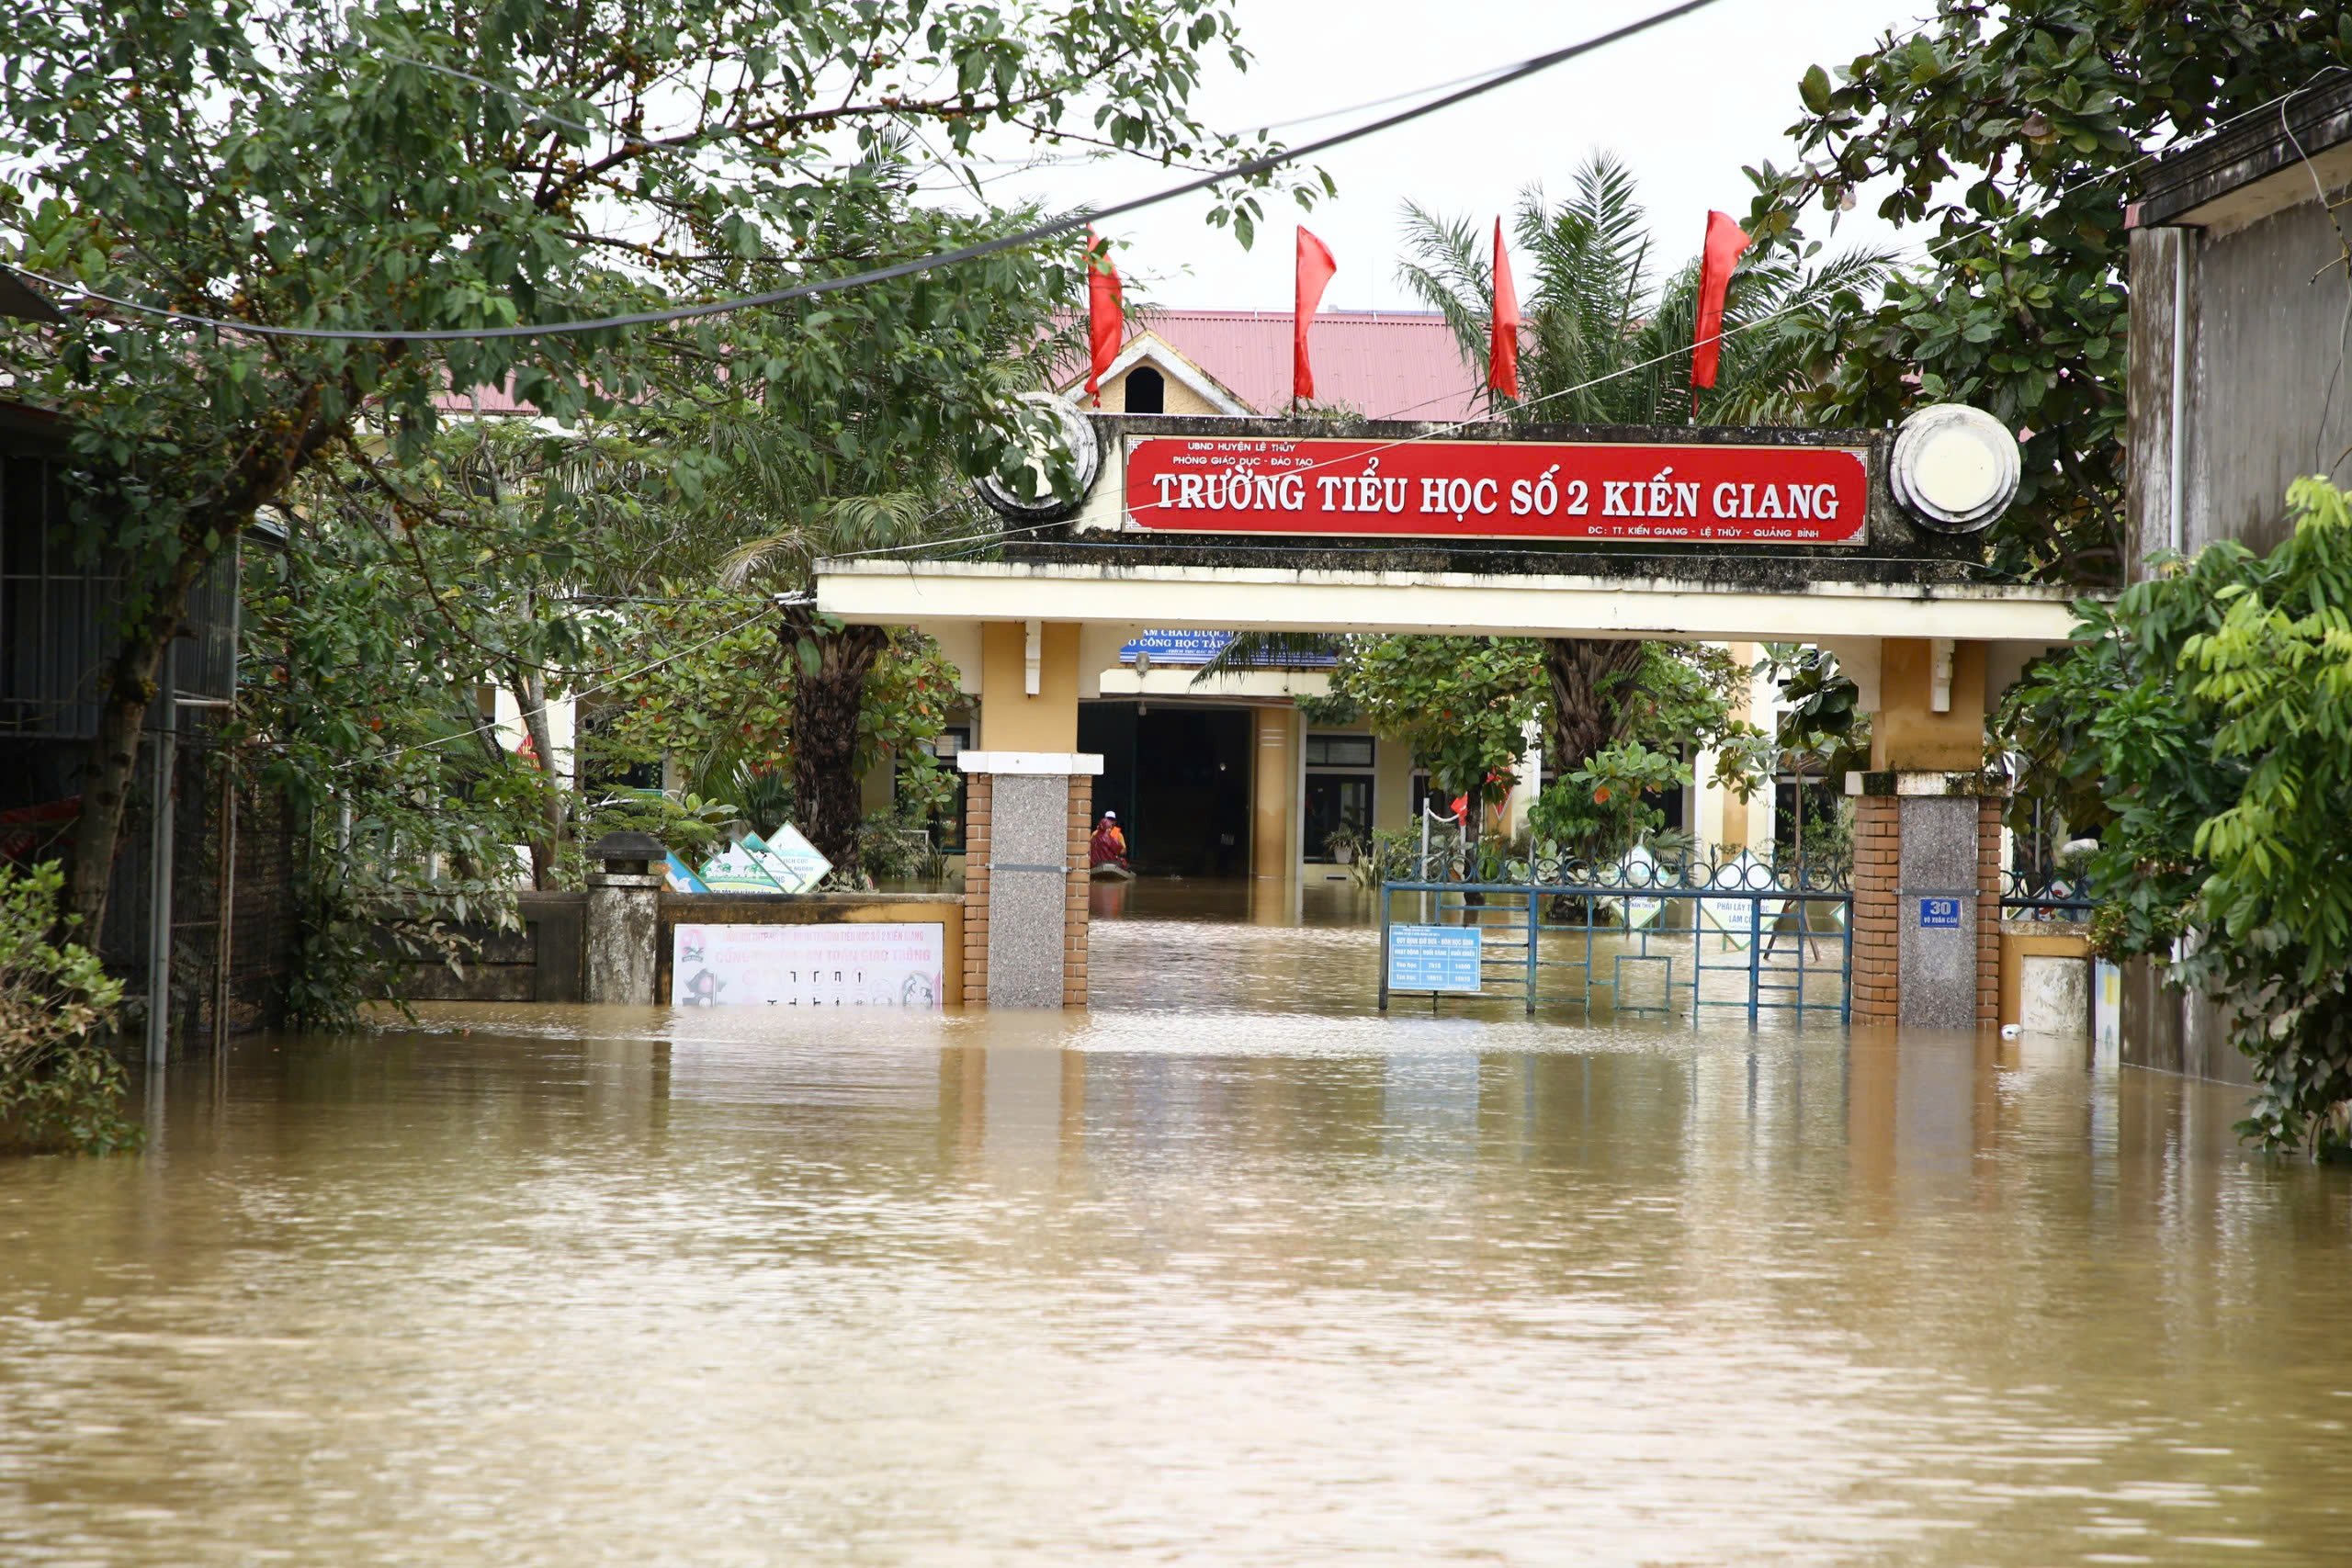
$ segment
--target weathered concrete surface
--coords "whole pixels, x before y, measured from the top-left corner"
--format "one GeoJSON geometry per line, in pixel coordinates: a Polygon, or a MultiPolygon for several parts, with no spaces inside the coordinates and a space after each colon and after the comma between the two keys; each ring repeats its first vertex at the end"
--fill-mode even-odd
{"type": "MultiPolygon", "coordinates": [[[[2352,81],[2337,79],[2298,93],[2275,114],[2254,116],[2167,155],[2137,179],[2137,220],[2128,244],[2131,290],[2125,546],[2129,578],[2145,580],[2154,554],[2177,543],[2189,555],[2220,539],[2236,540],[2259,552],[2272,548],[2290,530],[2284,491],[2296,476],[2323,471],[2346,479],[2345,454],[2352,448],[2352,365],[2346,362],[2347,288],[2342,237],[2319,196],[2337,199],[2352,182],[2352,81]],[[2187,302],[2176,333],[2176,297],[2187,302]]],[[[2120,1052],[2123,1063],[2246,1083],[2247,1064],[2230,1043],[2222,1010],[2165,983],[2162,964],[2138,960],[2124,966],[2120,1052]]]]}
{"type": "Polygon", "coordinates": [[[2236,1084],[2252,1085],[2251,1063],[2231,1043],[2225,1010],[2165,981],[2165,966],[2148,959],[2132,959],[2122,965],[2122,1012],[2119,1058],[2123,1065],[2147,1067],[2236,1084]]]}
{"type": "Polygon", "coordinates": [[[660,899],[664,879],[661,875],[605,873],[590,875],[586,916],[583,999],[589,1002],[650,1006],[655,1001],[660,899]]]}
{"type": "Polygon", "coordinates": [[[2019,1026],[2026,1034],[2086,1041],[2090,1031],[2091,964],[2088,959],[2043,954],[2024,954],[2020,965],[2019,1026]]]}
{"type": "Polygon", "coordinates": [[[1061,1007],[1064,999],[1065,913],[1068,882],[1069,779],[1065,775],[1003,773],[994,776],[988,950],[988,998],[991,1006],[1061,1007]]]}
{"type": "Polygon", "coordinates": [[[582,999],[585,895],[579,892],[527,892],[517,895],[518,931],[470,925],[464,930],[476,942],[476,953],[458,974],[442,963],[404,964],[399,978],[399,994],[410,1000],[526,1001],[576,1003],[582,999]]]}
{"type": "Polygon", "coordinates": [[[1897,886],[1898,905],[1899,1021],[1905,1026],[1972,1030],[1977,1024],[1977,928],[1978,803],[1973,797],[1907,797],[1899,801],[1900,838],[1897,886]],[[1959,913],[1954,926],[1924,927],[1920,921],[1923,898],[1955,899],[1959,913]]]}
{"type": "Polygon", "coordinates": [[[2168,547],[2171,536],[2174,267],[2188,266],[2188,381],[2182,403],[2182,539],[2186,554],[2225,537],[2266,552],[2289,532],[2284,492],[2293,478],[2332,468],[2352,443],[2352,367],[2339,366],[2346,299],[2339,237],[2324,211],[2308,200],[2234,232],[2212,236],[2183,229],[2136,231],[2132,238],[2132,299],[2127,502],[2129,557],[2135,577],[2146,576],[2148,556],[2168,547]]]}

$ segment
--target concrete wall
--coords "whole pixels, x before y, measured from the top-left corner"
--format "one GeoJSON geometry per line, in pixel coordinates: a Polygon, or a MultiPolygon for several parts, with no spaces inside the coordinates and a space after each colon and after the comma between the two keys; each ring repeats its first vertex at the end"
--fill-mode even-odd
{"type": "MultiPolygon", "coordinates": [[[[2348,478],[2340,457],[2352,444],[2352,364],[2344,363],[2346,298],[2339,236],[2306,185],[2285,209],[2235,226],[2143,228],[2130,235],[2130,374],[2126,476],[2126,565],[2132,581],[2150,575],[2150,558],[2174,542],[2175,451],[2178,452],[2179,540],[2188,555],[2217,540],[2234,539],[2259,552],[2274,547],[2288,530],[2284,491],[2293,477],[2335,468],[2338,483],[2348,478]],[[2176,337],[2176,290],[2185,279],[2186,311],[2176,337]]],[[[2121,1061],[2240,1084],[2249,1081],[2247,1064],[2230,1043],[2222,1010],[2164,982],[2161,966],[2142,960],[2124,966],[2121,1061]]]]}
{"type": "Polygon", "coordinates": [[[1069,752],[1077,745],[1075,723],[1080,678],[1079,652],[1080,626],[1072,623],[1045,623],[1039,626],[1038,691],[1034,696],[1027,694],[1027,626],[1023,622],[990,622],[981,627],[979,733],[975,749],[992,751],[1069,752]]]}
{"type": "MultiPolygon", "coordinates": [[[[2029,959],[2078,963],[2087,974],[2091,963],[2088,938],[2082,926],[2007,919],[2001,924],[1999,945],[2000,1002],[1998,1018],[2003,1026],[2024,1022],[2026,969],[2029,959]]],[[[2081,1026],[2086,1032],[2090,1023],[2086,1005],[2081,1026]]]]}
{"type": "Polygon", "coordinates": [[[657,934],[656,998],[665,1005],[671,993],[672,931],[676,923],[786,924],[874,923],[933,924],[944,927],[944,1006],[961,1007],[964,998],[964,976],[958,956],[964,952],[964,912],[962,897],[950,894],[684,895],[662,893],[657,934]]]}
{"type": "Polygon", "coordinates": [[[444,964],[407,965],[400,977],[403,995],[411,1000],[579,1002],[582,994],[586,894],[582,892],[533,892],[517,895],[521,931],[502,931],[483,926],[466,928],[480,947],[476,959],[455,975],[444,964]]]}
{"type": "Polygon", "coordinates": [[[2286,534],[2285,491],[2293,477],[2329,469],[2352,445],[2352,366],[2341,364],[2346,299],[2340,237],[2315,200],[2229,231],[2165,228],[2135,231],[2129,241],[2132,291],[2127,476],[2127,556],[2135,580],[2145,575],[2148,554],[2169,546],[2171,524],[2175,270],[2188,267],[2182,478],[2183,539],[2188,554],[2223,537],[2266,551],[2286,534]]]}
{"type": "MultiPolygon", "coordinates": [[[[587,892],[527,892],[518,896],[523,929],[514,932],[478,928],[479,958],[456,976],[444,965],[412,965],[402,974],[403,993],[410,1000],[446,1000],[575,1003],[582,1000],[587,892]]],[[[944,929],[944,1006],[961,1006],[964,914],[961,897],[954,895],[662,895],[655,931],[656,998],[665,1002],[670,993],[671,930],[680,919],[707,923],[799,924],[881,922],[941,925],[944,929]]]]}
{"type": "Polygon", "coordinates": [[[1935,649],[1929,638],[1892,637],[1882,641],[1879,707],[1871,717],[1871,768],[1973,772],[1984,764],[1988,649],[1983,643],[1959,642],[1953,646],[1951,679],[1942,711],[1937,712],[1931,698],[1935,649]]]}

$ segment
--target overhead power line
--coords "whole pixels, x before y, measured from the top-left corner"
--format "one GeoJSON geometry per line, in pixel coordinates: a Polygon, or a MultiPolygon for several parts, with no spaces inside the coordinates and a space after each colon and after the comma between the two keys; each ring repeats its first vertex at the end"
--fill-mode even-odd
{"type": "MultiPolygon", "coordinates": [[[[961,545],[996,542],[1065,526],[1066,518],[1050,522],[989,530],[962,536],[842,551],[826,558],[842,560],[903,555],[961,545]]],[[[1419,444],[1442,440],[1469,427],[1491,422],[1493,415],[1472,414],[1437,423],[1412,435],[1390,438],[1367,449],[1312,463],[1295,471],[1306,473],[1419,444]]],[[[1522,411],[1585,391],[1618,378],[1666,365],[1691,352],[1688,346],[1679,346],[1668,352],[1611,369],[1590,378],[1524,400],[1514,406],[1522,411]]],[[[2329,75],[2345,72],[2346,67],[2328,65],[2292,88],[2211,127],[2216,131],[2276,107],[2283,116],[2285,106],[2329,75]]],[[[1814,307],[1813,300],[1797,299],[1723,330],[1718,341],[1727,341],[1814,307]]],[[[2165,155],[2172,148],[2146,152],[2129,163],[2106,170],[2074,188],[2077,193],[2104,184],[2165,155]]],[[[1961,232],[1919,246],[1918,254],[1901,265],[1914,266],[1928,263],[1971,236],[1961,232]]],[[[1407,406],[1387,416],[1393,420],[1460,395],[1449,391],[1407,406]]],[[[1162,503],[1148,502],[1129,508],[1130,513],[1158,510],[1162,503]]],[[[1923,21],[1909,30],[1916,34],[1928,24],[1923,21]]],[[[931,515],[935,519],[950,508],[943,507],[931,515]]]]}
{"type": "Polygon", "coordinates": [[[253,336],[340,341],[466,342],[571,334],[669,323],[778,305],[936,270],[1019,248],[1199,192],[1223,182],[1245,179],[1404,125],[1624,40],[1718,3],[1714,0],[1686,1],[1600,35],[1538,55],[1421,104],[1294,148],[1252,158],[1152,193],[1037,224],[974,244],[840,276],[741,297],[660,310],[547,323],[448,329],[374,328],[354,329],[278,326],[204,316],[104,295],[0,262],[0,266],[45,285],[176,324],[253,336]]]}

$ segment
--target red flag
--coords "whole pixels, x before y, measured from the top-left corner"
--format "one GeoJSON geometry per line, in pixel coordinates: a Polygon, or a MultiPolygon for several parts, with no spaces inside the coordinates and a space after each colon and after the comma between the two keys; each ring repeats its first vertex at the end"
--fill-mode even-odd
{"type": "Polygon", "coordinates": [[[1517,400],[1520,393],[1518,371],[1519,338],[1521,320],[1504,243],[1502,221],[1498,216],[1496,221],[1494,245],[1493,294],[1488,383],[1490,390],[1517,400]]]}
{"type": "Polygon", "coordinates": [[[1098,396],[1101,378],[1114,363],[1124,336],[1122,285],[1104,243],[1090,231],[1087,253],[1088,273],[1087,277],[1091,367],[1085,390],[1091,396],[1098,396]]]}
{"type": "Polygon", "coordinates": [[[1308,352],[1308,326],[1328,283],[1336,271],[1336,263],[1325,243],[1302,227],[1297,228],[1295,321],[1294,398],[1299,401],[1312,401],[1316,393],[1308,352]]]}
{"type": "Polygon", "coordinates": [[[1723,316],[1728,283],[1736,260],[1751,242],[1726,213],[1709,211],[1699,289],[1691,379],[1694,414],[1697,407],[1697,389],[1714,387],[1719,365],[1723,316]]]}

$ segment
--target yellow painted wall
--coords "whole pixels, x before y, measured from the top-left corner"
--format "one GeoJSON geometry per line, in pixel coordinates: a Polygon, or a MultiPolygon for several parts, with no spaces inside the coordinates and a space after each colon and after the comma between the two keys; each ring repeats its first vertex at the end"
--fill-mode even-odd
{"type": "MultiPolygon", "coordinates": [[[[1219,415],[1222,412],[1193,389],[1159,367],[1152,366],[1162,376],[1164,383],[1164,413],[1172,416],[1219,415]]],[[[1146,367],[1136,366],[1102,384],[1100,389],[1100,411],[1107,412],[1125,412],[1125,383],[1135,370],[1146,367]]],[[[1082,381],[1076,396],[1083,402],[1082,381]]]]}
{"type": "Polygon", "coordinates": [[[861,811],[867,815],[888,810],[894,801],[895,757],[884,756],[878,760],[860,776],[860,798],[861,811]]]}
{"type": "Polygon", "coordinates": [[[1290,878],[1298,874],[1297,824],[1302,808],[1298,792],[1298,715],[1290,707],[1252,708],[1252,824],[1250,858],[1253,875],[1259,878],[1290,878]]]}
{"type": "Polygon", "coordinates": [[[992,622],[982,625],[979,732],[977,749],[994,751],[1073,752],[1076,749],[1080,677],[1080,626],[1074,623],[1046,623],[1042,627],[1038,695],[1025,694],[1025,626],[1019,622],[992,622]]]}
{"type": "Polygon", "coordinates": [[[1410,746],[1397,742],[1375,740],[1373,827],[1383,831],[1412,828],[1411,808],[1412,758],[1410,746]]]}
{"type": "Polygon", "coordinates": [[[1949,712],[1931,713],[1932,656],[1928,638],[1887,638],[1882,641],[1881,706],[1872,716],[1871,767],[1877,770],[1973,772],[1984,765],[1987,649],[1983,643],[1956,643],[1949,712]]]}

